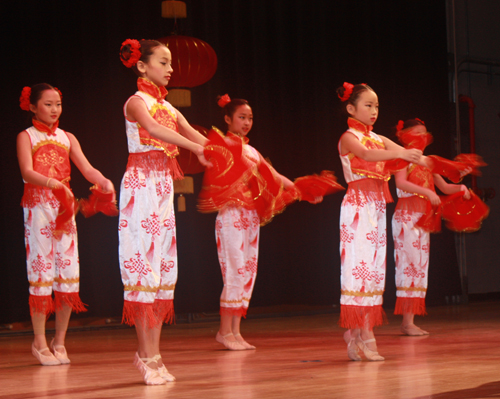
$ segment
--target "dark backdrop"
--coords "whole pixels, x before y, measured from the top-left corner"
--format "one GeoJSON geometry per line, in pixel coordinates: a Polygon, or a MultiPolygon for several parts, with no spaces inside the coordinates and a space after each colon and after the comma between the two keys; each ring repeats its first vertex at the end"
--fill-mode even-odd
{"type": "MultiPolygon", "coordinates": [[[[180,109],[192,124],[224,128],[215,99],[220,94],[249,99],[255,118],[250,142],[284,175],[293,178],[327,169],[334,171],[344,185],[336,144],[347,123],[340,115],[335,89],[345,81],[370,84],[378,94],[382,109],[374,131],[391,137],[391,128],[400,119],[420,117],[436,135],[429,152],[451,157],[450,121],[448,97],[445,6],[443,1],[423,0],[418,2],[261,0],[187,0],[188,19],[178,21],[178,33],[203,39],[213,47],[218,57],[218,70],[211,81],[192,90],[192,107],[180,109]]],[[[157,38],[171,34],[174,21],[161,18],[161,0],[121,0],[89,1],[46,0],[0,3],[3,71],[1,119],[4,143],[1,149],[1,197],[2,277],[0,281],[0,323],[29,319],[21,199],[23,186],[15,154],[16,134],[31,124],[27,116],[17,105],[22,86],[45,82],[59,87],[65,98],[60,127],[77,135],[88,160],[118,187],[128,159],[122,105],[136,89],[134,74],[120,63],[118,53],[121,42],[128,38],[157,38]]],[[[261,231],[259,273],[251,306],[291,304],[330,305],[340,302],[340,271],[338,222],[341,193],[327,197],[319,206],[302,203],[292,205],[261,231]]],[[[175,303],[177,313],[216,311],[222,285],[214,238],[214,216],[197,213],[194,196],[188,195],[186,213],[177,212],[179,272],[175,303]]],[[[88,220],[78,215],[82,300],[89,305],[89,316],[120,316],[123,295],[117,256],[117,219],[98,215],[88,220]]],[[[442,303],[446,296],[460,293],[453,235],[446,231],[432,237],[429,303],[442,303]]],[[[393,245],[389,238],[385,302],[388,309],[395,304],[393,245]]],[[[77,197],[87,196],[89,185],[73,167],[72,186],[77,197]]],[[[202,175],[195,175],[195,191],[199,190],[202,175]]],[[[394,205],[388,205],[388,216],[392,215],[394,205]]]]}

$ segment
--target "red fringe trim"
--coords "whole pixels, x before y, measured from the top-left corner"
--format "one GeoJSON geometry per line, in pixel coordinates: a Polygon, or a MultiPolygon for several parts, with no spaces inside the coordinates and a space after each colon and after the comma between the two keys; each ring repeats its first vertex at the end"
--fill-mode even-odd
{"type": "Polygon", "coordinates": [[[40,203],[47,203],[50,198],[53,198],[53,194],[51,189],[47,187],[40,186],[28,183],[25,183],[23,196],[21,200],[21,206],[29,209],[33,208],[40,203]]]}
{"type": "Polygon", "coordinates": [[[159,151],[147,151],[149,152],[133,153],[129,153],[128,161],[127,166],[127,170],[134,169],[140,169],[148,172],[152,170],[159,171],[165,171],[169,170],[166,156],[163,152],[159,151]]]}
{"type": "Polygon", "coordinates": [[[156,299],[154,303],[153,310],[157,319],[160,323],[175,324],[175,315],[173,303],[173,300],[160,300],[156,299]]]}
{"type": "Polygon", "coordinates": [[[144,303],[136,302],[124,301],[123,313],[122,318],[122,323],[132,326],[136,325],[138,322],[144,325],[149,329],[157,327],[160,323],[157,318],[154,311],[154,307],[153,303],[144,303]]]}
{"type": "Polygon", "coordinates": [[[54,306],[54,302],[51,295],[46,296],[42,296],[30,295],[29,298],[30,315],[32,316],[36,313],[40,314],[44,314],[48,317],[55,310],[54,306]]]}
{"type": "Polygon", "coordinates": [[[409,197],[399,198],[396,206],[396,210],[404,210],[410,213],[425,213],[427,209],[427,204],[428,200],[415,195],[409,197]]]}
{"type": "Polygon", "coordinates": [[[62,310],[63,305],[66,305],[72,308],[72,311],[76,313],[85,312],[87,311],[86,307],[87,305],[82,302],[79,296],[78,292],[71,293],[67,293],[56,291],[54,291],[55,297],[55,312],[62,310]]]}
{"type": "Polygon", "coordinates": [[[173,180],[181,180],[184,178],[184,174],[176,158],[169,158],[167,162],[168,167],[173,180]]]}
{"type": "Polygon", "coordinates": [[[402,315],[407,313],[411,313],[415,315],[419,315],[422,316],[427,315],[425,303],[425,298],[415,298],[397,297],[394,313],[396,315],[402,315]]]}
{"type": "Polygon", "coordinates": [[[383,180],[371,178],[366,178],[364,179],[358,180],[348,183],[347,195],[352,194],[356,194],[356,200],[359,201],[358,193],[362,192],[368,198],[375,201],[384,201],[387,203],[393,202],[389,187],[388,182],[383,180]]]}
{"type": "Polygon", "coordinates": [[[127,170],[134,169],[140,169],[146,172],[153,171],[169,171],[174,180],[181,180],[184,176],[183,172],[176,158],[169,158],[164,152],[158,151],[147,151],[149,152],[135,153],[130,153],[129,156],[127,166],[127,170]]]}
{"type": "Polygon", "coordinates": [[[376,326],[387,324],[386,314],[381,305],[373,306],[363,306],[341,305],[341,311],[339,323],[340,326],[347,329],[366,328],[371,330],[376,326]]]}
{"type": "Polygon", "coordinates": [[[220,310],[220,315],[223,316],[239,316],[245,318],[247,313],[248,308],[241,307],[237,308],[223,307],[221,305],[220,310]]]}

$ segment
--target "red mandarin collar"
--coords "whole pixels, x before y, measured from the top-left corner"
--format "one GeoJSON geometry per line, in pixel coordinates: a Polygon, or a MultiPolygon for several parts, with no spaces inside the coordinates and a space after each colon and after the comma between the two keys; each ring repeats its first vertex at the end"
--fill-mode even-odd
{"type": "Polygon", "coordinates": [[[348,125],[349,127],[361,132],[365,135],[368,135],[369,133],[373,128],[373,126],[366,125],[363,123],[353,118],[349,117],[348,120],[348,125]]]}
{"type": "Polygon", "coordinates": [[[248,144],[249,142],[249,141],[248,137],[239,135],[228,131],[227,136],[231,138],[238,138],[242,140],[244,144],[248,144]]]}
{"type": "Polygon", "coordinates": [[[34,127],[38,130],[42,132],[47,134],[49,136],[56,136],[55,132],[58,127],[59,123],[58,119],[52,126],[52,128],[34,118],[33,117],[32,122],[34,127]]]}
{"type": "Polygon", "coordinates": [[[168,93],[167,89],[163,86],[158,86],[152,82],[144,78],[139,77],[137,82],[138,90],[147,94],[153,97],[159,102],[163,101],[168,93]]]}

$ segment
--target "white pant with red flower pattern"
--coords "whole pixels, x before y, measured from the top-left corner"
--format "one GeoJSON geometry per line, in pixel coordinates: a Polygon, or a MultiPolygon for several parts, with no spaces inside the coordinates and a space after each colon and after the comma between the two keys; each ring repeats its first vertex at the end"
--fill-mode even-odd
{"type": "Polygon", "coordinates": [[[155,299],[173,301],[177,273],[176,226],[173,205],[174,196],[172,179],[168,171],[148,170],[143,170],[139,168],[128,168],[122,180],[120,192],[119,239],[119,258],[122,281],[124,286],[124,301],[152,304],[155,299]]]}
{"type": "Polygon", "coordinates": [[[224,285],[220,300],[220,315],[228,315],[245,316],[248,308],[255,282],[257,272],[260,220],[256,211],[238,207],[226,207],[219,211],[216,221],[216,235],[218,254],[224,285]]]}

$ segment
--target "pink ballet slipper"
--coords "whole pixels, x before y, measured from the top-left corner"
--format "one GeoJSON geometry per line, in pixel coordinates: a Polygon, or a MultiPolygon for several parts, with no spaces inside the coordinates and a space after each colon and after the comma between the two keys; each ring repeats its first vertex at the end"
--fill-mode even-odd
{"type": "MultiPolygon", "coordinates": [[[[163,363],[162,366],[158,368],[158,372],[161,378],[168,382],[172,382],[176,381],[176,379],[173,375],[169,373],[165,365],[163,363]]],[[[152,359],[157,362],[162,359],[161,355],[159,354],[157,355],[155,355],[152,359]]]]}
{"type": "Polygon", "coordinates": [[[148,363],[156,362],[155,358],[140,358],[138,353],[136,352],[134,360],[134,365],[140,372],[143,377],[144,382],[148,385],[162,385],[166,383],[166,382],[160,375],[158,370],[148,367],[148,363]]]}
{"type": "Polygon", "coordinates": [[[355,341],[357,345],[363,352],[367,359],[371,361],[382,361],[386,359],[377,352],[373,351],[368,348],[366,344],[372,342],[376,342],[375,338],[372,338],[365,341],[363,341],[360,335],[355,338],[355,341]]]}
{"type": "Polygon", "coordinates": [[[44,348],[39,351],[35,348],[34,344],[32,344],[32,353],[42,365],[47,366],[60,365],[61,363],[50,351],[48,347],[44,348]],[[40,352],[45,352],[45,351],[49,353],[47,354],[43,354],[40,352]]]}
{"type": "Polygon", "coordinates": [[[351,331],[347,330],[344,334],[343,338],[347,345],[347,350],[348,358],[354,361],[360,361],[362,360],[358,353],[359,353],[359,349],[355,341],[355,338],[351,336],[351,331]]]}
{"type": "Polygon", "coordinates": [[[228,335],[229,336],[234,334],[230,333],[226,335],[222,336],[219,331],[216,336],[216,341],[224,345],[227,349],[232,350],[246,350],[246,349],[242,344],[237,341],[231,341],[227,340],[228,335]]]}
{"type": "Polygon", "coordinates": [[[243,339],[240,333],[237,334],[233,336],[237,339],[237,341],[238,343],[244,346],[246,350],[255,350],[256,348],[256,347],[250,344],[243,339]],[[239,340],[235,337],[239,337],[237,336],[241,337],[241,340],[239,340]]]}
{"type": "Polygon", "coordinates": [[[59,360],[61,364],[68,364],[71,362],[67,355],[67,353],[65,347],[61,345],[54,345],[54,343],[55,337],[51,342],[50,347],[52,348],[55,358],[59,360]]]}

